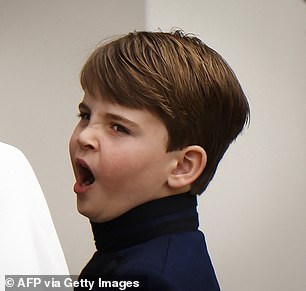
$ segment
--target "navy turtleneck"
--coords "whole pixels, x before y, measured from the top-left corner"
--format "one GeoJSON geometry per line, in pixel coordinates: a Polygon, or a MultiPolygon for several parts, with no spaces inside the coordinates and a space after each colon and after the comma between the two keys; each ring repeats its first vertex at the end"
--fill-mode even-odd
{"type": "Polygon", "coordinates": [[[148,202],[135,208],[115,219],[104,223],[97,223],[91,222],[93,232],[96,246],[98,252],[106,253],[118,251],[135,245],[140,244],[157,237],[168,234],[173,234],[182,232],[195,231],[198,227],[198,217],[196,209],[197,203],[196,197],[189,192],[187,193],[171,196],[148,202]]]}
{"type": "MultiPolygon", "coordinates": [[[[108,280],[132,280],[132,278],[141,279],[141,287],[136,290],[154,291],[158,290],[169,291],[220,291],[213,267],[210,260],[203,233],[198,228],[197,197],[188,192],[182,194],[166,197],[143,204],[115,219],[104,223],[91,223],[97,250],[80,275],[80,279],[95,276],[108,280]]],[[[81,290],[79,287],[74,290],[81,290]]]]}

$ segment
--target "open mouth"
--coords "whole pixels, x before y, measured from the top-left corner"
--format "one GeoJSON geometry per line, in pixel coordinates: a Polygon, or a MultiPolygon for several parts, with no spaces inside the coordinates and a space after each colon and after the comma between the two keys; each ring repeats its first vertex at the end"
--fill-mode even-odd
{"type": "Polygon", "coordinates": [[[77,178],[78,182],[82,185],[90,185],[94,183],[95,179],[95,178],[92,172],[89,167],[85,162],[81,160],[77,160],[76,162],[77,172],[77,178]]]}

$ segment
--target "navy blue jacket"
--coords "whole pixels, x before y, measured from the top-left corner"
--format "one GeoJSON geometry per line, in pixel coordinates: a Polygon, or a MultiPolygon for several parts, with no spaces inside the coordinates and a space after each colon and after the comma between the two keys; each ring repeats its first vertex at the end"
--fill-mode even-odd
{"type": "MultiPolygon", "coordinates": [[[[129,280],[134,283],[138,281],[140,286],[131,286],[125,290],[172,291],[215,291],[220,290],[210,258],[207,250],[204,236],[202,232],[198,230],[198,216],[196,208],[197,204],[196,197],[189,193],[185,193],[152,201],[137,207],[116,219],[105,223],[91,223],[97,250],[81,274],[79,278],[87,278],[91,276],[97,276],[106,280],[113,280],[113,288],[121,280],[129,280]]],[[[103,286],[102,290],[119,290],[119,288],[107,289],[103,286]]]]}

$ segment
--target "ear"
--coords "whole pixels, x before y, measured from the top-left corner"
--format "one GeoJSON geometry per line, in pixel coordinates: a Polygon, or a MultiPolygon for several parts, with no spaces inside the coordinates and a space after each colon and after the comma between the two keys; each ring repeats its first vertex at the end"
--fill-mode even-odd
{"type": "Polygon", "coordinates": [[[175,168],[173,168],[168,178],[168,185],[173,188],[179,188],[189,186],[200,176],[204,169],[206,165],[207,159],[207,155],[204,149],[201,146],[193,145],[184,148],[178,152],[175,168]]]}

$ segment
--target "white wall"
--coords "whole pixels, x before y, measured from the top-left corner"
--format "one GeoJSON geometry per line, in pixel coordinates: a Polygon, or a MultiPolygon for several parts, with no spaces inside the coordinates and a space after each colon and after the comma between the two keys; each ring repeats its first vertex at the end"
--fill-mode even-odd
{"type": "Polygon", "coordinates": [[[0,129],[0,140],[15,145],[25,152],[37,175],[43,189],[72,274],[78,274],[92,254],[94,248],[90,227],[88,221],[77,213],[75,205],[75,195],[72,190],[73,182],[73,176],[68,155],[68,142],[74,126],[77,121],[77,106],[82,97],[82,92],[79,85],[79,72],[85,60],[96,44],[104,38],[136,29],[144,29],[144,4],[142,0],[117,0],[113,1],[103,0],[54,0],[50,1],[38,0],[0,0],[0,98],[1,102],[0,129]]]}
{"type": "Polygon", "coordinates": [[[306,256],[305,252],[306,240],[306,188],[305,184],[306,144],[306,81],[306,3],[301,0],[267,0],[263,1],[227,0],[212,1],[208,0],[148,0],[146,10],[147,29],[154,30],[160,28],[167,31],[173,27],[178,27],[198,35],[201,39],[220,53],[230,64],[238,76],[249,98],[251,109],[251,123],[249,128],[229,150],[221,164],[214,181],[200,200],[201,225],[206,235],[211,255],[223,290],[230,291],[306,291],[306,256]]]}

